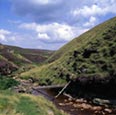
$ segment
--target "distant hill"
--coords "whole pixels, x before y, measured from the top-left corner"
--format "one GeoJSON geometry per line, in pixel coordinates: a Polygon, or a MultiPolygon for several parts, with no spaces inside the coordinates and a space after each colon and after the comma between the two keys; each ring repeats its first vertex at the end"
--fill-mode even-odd
{"type": "Polygon", "coordinates": [[[0,44],[0,74],[4,74],[2,73],[6,74],[9,73],[13,70],[15,70],[24,65],[29,64],[40,64],[44,62],[45,62],[46,59],[53,54],[53,51],[46,50],[32,49],[26,49],[14,46],[11,46],[0,44]]]}
{"type": "Polygon", "coordinates": [[[106,78],[110,78],[115,79],[116,75],[116,17],[113,18],[95,27],[76,38],[74,39],[70,42],[54,53],[48,60],[49,64],[45,65],[40,68],[33,69],[28,72],[21,74],[21,77],[29,78],[27,77],[31,76],[37,78],[42,82],[39,83],[48,84],[61,84],[65,83],[71,79],[83,78],[83,77],[88,79],[90,78],[95,79],[100,78],[98,79],[106,78]]]}

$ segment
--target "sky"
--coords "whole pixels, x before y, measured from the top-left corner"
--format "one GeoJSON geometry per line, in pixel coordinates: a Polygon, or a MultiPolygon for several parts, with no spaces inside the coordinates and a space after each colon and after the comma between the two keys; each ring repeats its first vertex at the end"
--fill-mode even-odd
{"type": "Polygon", "coordinates": [[[5,44],[19,46],[25,48],[46,49],[52,50],[56,50],[58,49],[76,37],[92,28],[93,27],[111,18],[116,16],[116,0],[0,0],[0,43],[5,44]]]}

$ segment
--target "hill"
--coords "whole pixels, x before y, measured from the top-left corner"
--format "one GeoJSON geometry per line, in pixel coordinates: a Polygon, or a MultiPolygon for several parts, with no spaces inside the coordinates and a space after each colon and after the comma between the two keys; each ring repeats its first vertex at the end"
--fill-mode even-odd
{"type": "Polygon", "coordinates": [[[60,111],[61,110],[57,110],[55,106],[54,106],[52,102],[50,102],[43,97],[39,96],[34,96],[27,94],[17,94],[13,93],[10,91],[0,91],[0,115],[66,115],[65,113],[60,111]]]}
{"type": "Polygon", "coordinates": [[[116,52],[116,17],[113,18],[93,28],[85,33],[74,39],[56,52],[48,59],[49,64],[45,65],[40,68],[36,68],[31,70],[28,72],[21,74],[21,77],[26,78],[30,77],[29,76],[33,77],[38,78],[40,82],[42,85],[53,84],[63,84],[72,79],[77,79],[82,82],[91,81],[96,81],[100,79],[100,82],[105,81],[104,83],[108,82],[108,84],[111,80],[115,82],[112,84],[115,84],[116,78],[116,52]],[[107,78],[107,80],[104,79],[107,78]]]}
{"type": "Polygon", "coordinates": [[[53,54],[53,51],[46,50],[32,49],[26,49],[14,46],[11,46],[0,44],[0,73],[3,74],[8,74],[12,72],[12,71],[17,69],[22,66],[30,64],[40,64],[44,62],[45,62],[46,59],[53,54]]]}

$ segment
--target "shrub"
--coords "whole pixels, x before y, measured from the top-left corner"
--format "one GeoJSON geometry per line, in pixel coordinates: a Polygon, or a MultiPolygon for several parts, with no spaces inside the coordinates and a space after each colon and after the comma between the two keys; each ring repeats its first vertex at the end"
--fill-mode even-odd
{"type": "Polygon", "coordinates": [[[3,90],[10,88],[19,84],[19,82],[13,79],[8,77],[0,76],[0,89],[3,90]]]}

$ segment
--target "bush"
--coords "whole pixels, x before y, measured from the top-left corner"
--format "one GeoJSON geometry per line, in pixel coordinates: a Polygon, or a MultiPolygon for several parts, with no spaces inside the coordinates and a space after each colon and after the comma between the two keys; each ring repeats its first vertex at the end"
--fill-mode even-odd
{"type": "Polygon", "coordinates": [[[0,90],[4,90],[10,88],[14,86],[16,86],[20,83],[19,82],[13,79],[8,77],[0,76],[0,90]]]}

